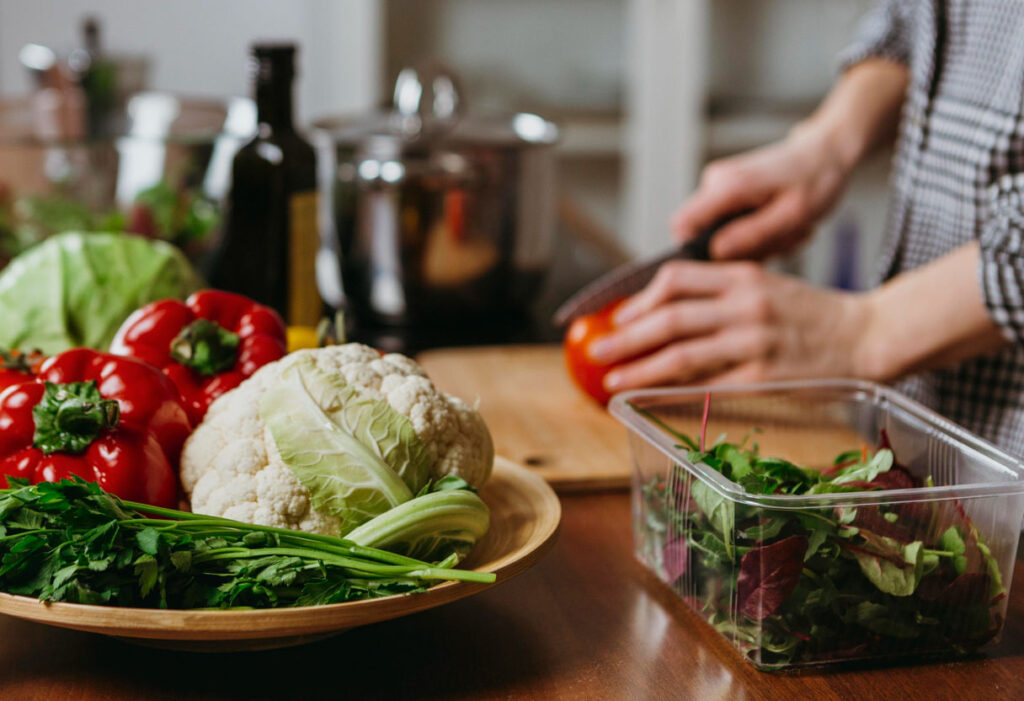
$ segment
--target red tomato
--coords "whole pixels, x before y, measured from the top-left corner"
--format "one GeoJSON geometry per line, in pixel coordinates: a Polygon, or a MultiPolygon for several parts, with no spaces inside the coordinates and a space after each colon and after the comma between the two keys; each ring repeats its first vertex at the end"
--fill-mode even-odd
{"type": "Polygon", "coordinates": [[[578,386],[602,405],[606,405],[611,395],[603,386],[604,377],[618,364],[603,364],[594,360],[588,352],[590,344],[597,339],[610,333],[614,328],[612,317],[615,310],[622,304],[623,300],[619,300],[594,313],[576,318],[569,327],[564,339],[564,350],[567,367],[570,375],[578,386]]]}

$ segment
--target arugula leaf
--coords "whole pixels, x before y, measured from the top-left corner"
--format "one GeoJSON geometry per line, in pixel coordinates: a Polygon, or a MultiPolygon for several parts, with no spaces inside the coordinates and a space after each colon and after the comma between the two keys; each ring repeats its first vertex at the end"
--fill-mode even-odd
{"type": "Polygon", "coordinates": [[[990,579],[990,589],[989,596],[990,600],[995,600],[1005,595],[1006,590],[1003,584],[1000,570],[996,561],[987,545],[979,539],[978,547],[982,554],[985,565],[986,571],[990,579]]]}
{"type": "Polygon", "coordinates": [[[890,537],[874,538],[871,550],[864,548],[853,552],[864,575],[881,591],[894,596],[908,596],[913,594],[921,577],[923,568],[923,541],[915,541],[906,545],[901,545],[890,537]]]}
{"type": "Polygon", "coordinates": [[[727,497],[721,495],[703,481],[695,480],[691,485],[691,495],[693,499],[717,532],[722,536],[727,553],[731,553],[731,543],[735,522],[735,503],[727,497]]]}
{"type": "Polygon", "coordinates": [[[804,561],[808,560],[816,554],[823,544],[827,541],[829,534],[829,529],[825,527],[816,527],[811,532],[808,542],[808,546],[804,556],[804,561]]]}
{"type": "Polygon", "coordinates": [[[867,463],[851,465],[837,472],[830,481],[834,484],[841,484],[855,481],[872,482],[879,474],[889,471],[894,463],[894,457],[892,451],[888,449],[880,449],[867,463]]]}
{"type": "Polygon", "coordinates": [[[732,480],[738,482],[752,473],[752,465],[751,458],[738,447],[732,444],[726,443],[718,443],[715,448],[715,455],[721,460],[724,465],[729,465],[728,473],[723,469],[723,473],[732,480]]]}
{"type": "Polygon", "coordinates": [[[752,527],[747,528],[741,531],[741,535],[744,539],[753,540],[758,542],[772,539],[778,536],[786,525],[790,522],[790,518],[786,516],[773,516],[764,520],[764,522],[752,527]]]}
{"type": "Polygon", "coordinates": [[[917,638],[920,634],[919,627],[911,623],[904,622],[893,617],[890,607],[868,601],[859,603],[856,609],[856,622],[871,631],[885,636],[906,639],[917,638]]]}

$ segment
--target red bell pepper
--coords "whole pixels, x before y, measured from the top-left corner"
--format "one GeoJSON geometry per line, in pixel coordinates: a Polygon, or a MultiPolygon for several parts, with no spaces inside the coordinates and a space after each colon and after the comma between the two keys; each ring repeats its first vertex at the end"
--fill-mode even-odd
{"type": "Polygon", "coordinates": [[[29,353],[22,353],[16,350],[8,351],[0,350],[0,391],[14,384],[20,384],[31,379],[37,371],[39,366],[45,358],[39,351],[33,351],[29,353]]]}
{"type": "Polygon", "coordinates": [[[262,366],[283,356],[287,352],[286,329],[280,316],[272,309],[241,295],[214,290],[205,290],[193,294],[184,302],[173,299],[158,300],[137,310],[121,325],[112,344],[111,353],[139,358],[162,370],[176,384],[194,426],[200,422],[214,399],[237,386],[262,366]]]}
{"type": "Polygon", "coordinates": [[[51,357],[40,365],[37,374],[0,392],[0,475],[26,478],[33,482],[54,481],[74,475],[99,483],[103,488],[125,499],[169,507],[177,506],[178,484],[174,467],[191,428],[184,406],[172,382],[154,368],[138,360],[79,348],[51,357]]]}

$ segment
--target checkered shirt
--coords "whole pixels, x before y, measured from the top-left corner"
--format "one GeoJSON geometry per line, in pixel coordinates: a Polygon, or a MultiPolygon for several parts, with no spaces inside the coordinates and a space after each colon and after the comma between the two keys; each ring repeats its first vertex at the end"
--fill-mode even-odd
{"type": "MultiPolygon", "coordinates": [[[[1024,3],[1019,0],[885,0],[864,18],[857,38],[841,57],[844,67],[876,55],[906,64],[912,76],[904,106],[894,165],[887,238],[880,260],[880,280],[926,264],[977,238],[981,245],[979,280],[989,314],[1013,343],[1004,350],[977,358],[951,368],[921,373],[902,380],[898,388],[954,421],[1017,455],[1024,455],[1024,3]]],[[[935,314],[925,299],[907,313],[935,314]]]]}

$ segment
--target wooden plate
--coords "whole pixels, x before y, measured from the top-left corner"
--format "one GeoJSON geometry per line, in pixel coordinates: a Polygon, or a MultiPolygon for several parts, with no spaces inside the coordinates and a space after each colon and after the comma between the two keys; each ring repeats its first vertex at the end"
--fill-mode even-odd
{"type": "MultiPolygon", "coordinates": [[[[146,645],[200,651],[223,651],[267,649],[305,643],[352,628],[417,612],[475,594],[495,584],[447,582],[420,593],[323,606],[243,611],[195,611],[124,608],[62,603],[45,604],[32,598],[0,593],[0,613],[56,626],[120,637],[146,645]]],[[[480,571],[495,572],[498,585],[531,567],[553,543],[562,512],[557,496],[541,477],[504,458],[497,457],[491,480],[480,492],[491,511],[491,527],[462,566],[480,571]]]]}

